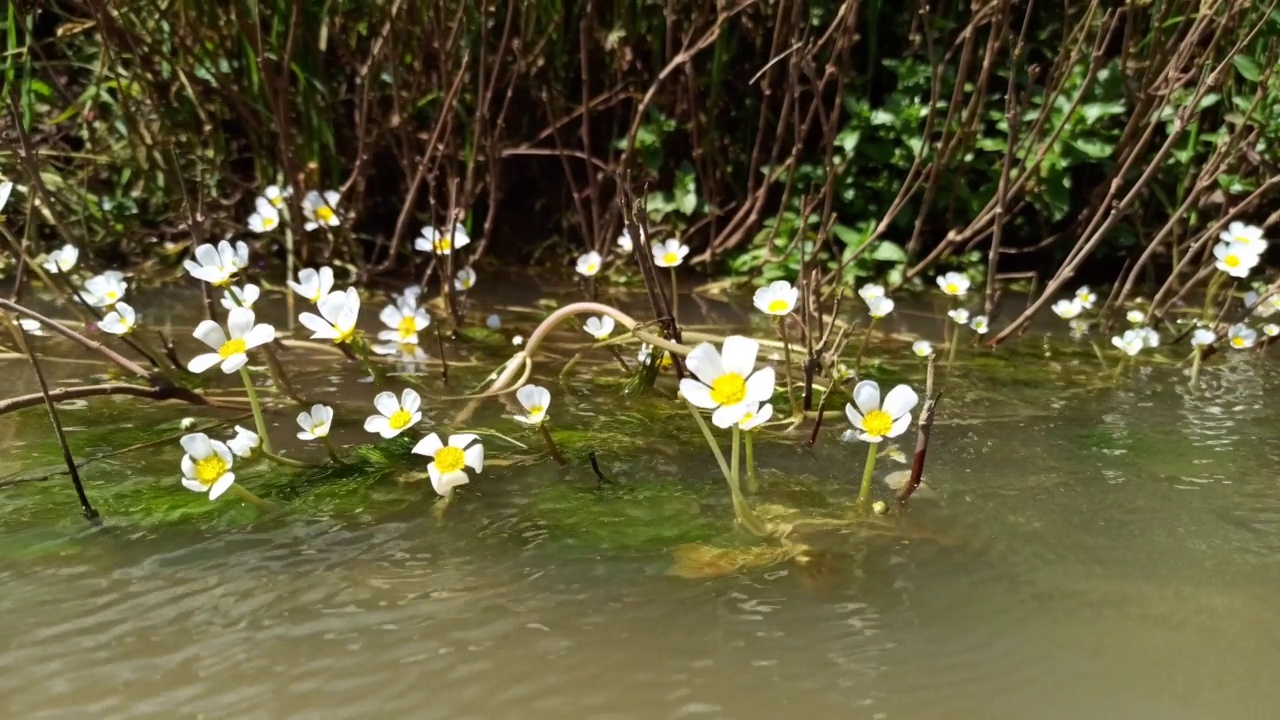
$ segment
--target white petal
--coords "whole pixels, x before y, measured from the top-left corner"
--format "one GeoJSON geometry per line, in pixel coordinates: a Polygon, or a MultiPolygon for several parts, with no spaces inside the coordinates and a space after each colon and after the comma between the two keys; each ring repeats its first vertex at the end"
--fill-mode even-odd
{"type": "Polygon", "coordinates": [[[721,359],[725,372],[734,373],[744,378],[748,377],[754,371],[755,362],[759,347],[758,342],[742,336],[734,335],[726,338],[722,346],[721,359]]]}
{"type": "Polygon", "coordinates": [[[305,312],[300,314],[298,319],[302,325],[313,332],[312,339],[331,339],[337,337],[337,333],[329,323],[322,318],[310,312],[305,312]]]}
{"type": "Polygon", "coordinates": [[[862,415],[869,413],[874,410],[880,409],[880,391],[877,383],[870,380],[862,380],[854,388],[853,396],[854,402],[862,415]]]}
{"type": "Polygon", "coordinates": [[[211,442],[207,435],[203,433],[191,433],[183,436],[180,440],[181,445],[185,451],[193,460],[198,462],[214,455],[214,451],[212,447],[211,442]]]}
{"type": "Polygon", "coordinates": [[[192,478],[184,477],[181,482],[185,488],[194,492],[205,493],[208,489],[204,484],[192,478]]]}
{"type": "Polygon", "coordinates": [[[907,385],[901,384],[889,391],[885,398],[881,409],[892,418],[896,419],[909,413],[918,404],[918,394],[907,385]]]}
{"type": "Polygon", "coordinates": [[[775,388],[775,371],[772,367],[761,369],[750,376],[746,382],[746,393],[745,400],[751,402],[767,402],[772,398],[775,388]]]}
{"type": "Polygon", "coordinates": [[[387,438],[386,432],[389,430],[389,419],[382,415],[371,415],[366,418],[363,427],[368,432],[375,433],[387,438]]]}
{"type": "Polygon", "coordinates": [[[706,385],[710,385],[725,372],[719,352],[709,343],[704,342],[695,347],[686,358],[686,365],[693,374],[706,385]]]}
{"type": "Polygon", "coordinates": [[[275,330],[271,325],[265,323],[261,323],[254,326],[247,332],[243,338],[248,349],[254,348],[274,341],[276,335],[275,330]]]}
{"type": "Polygon", "coordinates": [[[376,395],[374,401],[375,408],[384,416],[389,418],[396,412],[402,408],[394,393],[387,391],[383,391],[376,395]]]}
{"type": "Polygon", "coordinates": [[[464,462],[466,466],[470,467],[477,472],[483,471],[484,449],[482,443],[477,443],[467,447],[464,451],[464,462]]]}
{"type": "Polygon", "coordinates": [[[458,433],[450,436],[447,441],[449,446],[461,449],[466,448],[470,443],[479,439],[477,435],[470,433],[458,433]]]}
{"type": "Polygon", "coordinates": [[[709,387],[691,378],[685,378],[680,381],[680,395],[684,397],[690,403],[697,407],[705,409],[712,409],[718,407],[718,404],[712,399],[709,387]]]}
{"type": "Polygon", "coordinates": [[[227,320],[228,333],[231,338],[239,338],[243,339],[253,326],[255,319],[254,312],[250,309],[242,307],[236,307],[228,313],[227,320]]]}
{"type": "Polygon", "coordinates": [[[227,472],[222,475],[213,485],[210,489],[209,494],[210,501],[218,499],[223,494],[234,484],[235,476],[234,472],[227,472]]]}
{"type": "Polygon", "coordinates": [[[205,353],[194,357],[190,359],[187,365],[188,370],[193,373],[199,374],[204,372],[221,362],[221,356],[217,353],[205,353]]]}
{"type": "Polygon", "coordinates": [[[197,326],[193,332],[193,336],[208,346],[218,351],[227,341],[226,335],[218,324],[210,320],[204,320],[197,326]]]}
{"type": "Polygon", "coordinates": [[[248,358],[245,353],[236,353],[226,358],[222,363],[221,368],[224,373],[229,374],[235,373],[247,364],[248,358]]]}
{"type": "Polygon", "coordinates": [[[722,406],[718,408],[713,412],[711,420],[714,426],[724,429],[730,428],[738,423],[742,419],[749,408],[749,403],[744,402],[729,406],[722,406]]]}
{"type": "Polygon", "coordinates": [[[400,308],[394,304],[385,307],[380,312],[378,317],[383,324],[392,329],[398,329],[399,324],[404,317],[404,314],[400,308]]]}
{"type": "Polygon", "coordinates": [[[886,437],[892,438],[901,435],[910,426],[912,418],[909,412],[895,419],[886,437]]]}
{"type": "Polygon", "coordinates": [[[855,407],[852,403],[847,403],[845,409],[846,415],[852,425],[856,428],[861,428],[863,421],[863,416],[855,407]]]}
{"type": "Polygon", "coordinates": [[[434,458],[437,452],[444,447],[444,445],[438,434],[433,432],[418,441],[412,449],[412,453],[426,456],[434,458]]]}
{"type": "Polygon", "coordinates": [[[433,488],[442,496],[447,497],[451,495],[454,488],[468,483],[469,479],[465,472],[461,471],[456,471],[445,475],[441,475],[433,463],[429,465],[429,472],[435,470],[431,473],[433,488]]]}
{"type": "Polygon", "coordinates": [[[413,389],[406,388],[401,394],[400,405],[403,409],[411,414],[416,413],[421,406],[421,399],[419,394],[413,389]]]}

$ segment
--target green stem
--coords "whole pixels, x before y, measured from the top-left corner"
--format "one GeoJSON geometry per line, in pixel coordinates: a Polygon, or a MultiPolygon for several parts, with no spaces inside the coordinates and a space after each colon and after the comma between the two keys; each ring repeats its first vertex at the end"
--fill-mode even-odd
{"type": "Polygon", "coordinates": [[[1193,350],[1193,362],[1191,372],[1190,386],[1194,387],[1198,385],[1198,377],[1202,359],[1203,349],[1198,347],[1193,350]]]}
{"type": "Polygon", "coordinates": [[[730,468],[733,484],[740,488],[741,487],[740,460],[741,430],[736,422],[731,429],[731,451],[730,468]]]}
{"type": "MultiPolygon", "coordinates": [[[[285,218],[284,224],[286,253],[286,276],[290,282],[295,280],[295,255],[294,238],[287,207],[283,211],[285,218]]],[[[295,326],[295,294],[286,283],[287,329],[292,332],[295,326]]]]}
{"type": "Polygon", "coordinates": [[[262,454],[265,459],[280,465],[298,468],[304,468],[317,467],[317,465],[277,455],[266,450],[261,450],[262,454]]]}
{"type": "Polygon", "coordinates": [[[341,458],[340,458],[327,435],[320,438],[331,460],[336,464],[340,465],[345,464],[341,458]]]}
{"type": "Polygon", "coordinates": [[[257,432],[260,438],[262,451],[268,457],[274,455],[267,430],[264,415],[251,377],[245,367],[240,367],[240,374],[246,389],[246,393],[251,405],[257,432]]]}
{"type": "Polygon", "coordinates": [[[860,364],[872,333],[877,318],[872,317],[869,323],[865,334],[859,347],[858,353],[855,359],[853,374],[855,378],[860,378],[860,364]]]}
{"type": "Polygon", "coordinates": [[[768,530],[764,525],[755,515],[743,497],[734,475],[720,450],[710,429],[696,407],[686,400],[685,404],[694,417],[711,449],[730,488],[735,514],[742,525],[747,531],[761,538],[769,536],[768,530]]]}
{"type": "Polygon", "coordinates": [[[1204,305],[1202,311],[1202,319],[1206,321],[1213,321],[1214,311],[1214,302],[1221,287],[1227,276],[1225,272],[1216,272],[1210,282],[1205,295],[1204,305]]]}
{"type": "Polygon", "coordinates": [[[856,503],[857,507],[860,511],[865,512],[870,495],[872,479],[876,464],[878,443],[868,443],[868,453],[864,468],[862,479],[856,503]]]}
{"type": "Polygon", "coordinates": [[[753,443],[753,433],[747,432],[745,439],[745,459],[747,467],[748,479],[747,489],[749,493],[756,494],[759,489],[755,465],[753,443]]]}
{"type": "Polygon", "coordinates": [[[677,274],[676,266],[671,266],[670,270],[672,294],[671,301],[672,320],[675,325],[679,326],[678,311],[678,297],[677,274]]]}
{"type": "Polygon", "coordinates": [[[952,334],[950,345],[948,351],[947,365],[950,367],[954,361],[956,357],[959,344],[960,334],[960,327],[958,323],[956,323],[957,326],[952,334]]]}
{"type": "Polygon", "coordinates": [[[786,316],[779,316],[777,322],[779,335],[783,343],[785,379],[790,412],[792,417],[796,416],[800,409],[794,394],[794,383],[792,377],[792,359],[786,324],[786,316]]]}
{"type": "Polygon", "coordinates": [[[550,433],[545,421],[538,424],[538,427],[547,446],[550,455],[555,462],[562,467],[567,466],[567,462],[560,452],[550,433]]]}
{"type": "Polygon", "coordinates": [[[248,503],[256,505],[265,510],[271,511],[276,509],[273,504],[263,499],[238,483],[233,483],[230,488],[237,496],[248,503]]]}

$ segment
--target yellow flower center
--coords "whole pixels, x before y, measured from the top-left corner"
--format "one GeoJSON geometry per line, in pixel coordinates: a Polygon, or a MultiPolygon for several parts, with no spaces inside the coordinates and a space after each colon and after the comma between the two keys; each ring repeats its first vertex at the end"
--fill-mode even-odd
{"type": "Polygon", "coordinates": [[[417,332],[416,321],[413,316],[406,316],[400,320],[397,327],[397,331],[401,340],[407,339],[417,332]]]}
{"type": "Polygon", "coordinates": [[[244,340],[239,338],[234,338],[227,341],[219,348],[218,353],[221,358],[225,359],[237,354],[246,353],[246,344],[244,340]]]}
{"type": "Polygon", "coordinates": [[[336,344],[340,344],[351,341],[355,334],[355,326],[345,329],[335,326],[335,330],[337,330],[338,334],[333,341],[336,344]]]}
{"type": "Polygon", "coordinates": [[[1237,268],[1240,264],[1240,258],[1236,255],[1228,255],[1223,259],[1223,263],[1230,268],[1237,268]]]}
{"type": "Polygon", "coordinates": [[[464,452],[460,449],[452,446],[448,446],[439,450],[434,457],[434,461],[437,468],[442,474],[446,474],[461,471],[465,464],[464,452]]]}
{"type": "Polygon", "coordinates": [[[318,287],[307,297],[314,304],[318,303],[321,297],[321,293],[318,287]]]}
{"type": "Polygon", "coordinates": [[[664,371],[670,371],[674,365],[674,361],[671,355],[664,352],[661,357],[658,363],[659,370],[664,371]]]}
{"type": "Polygon", "coordinates": [[[876,409],[865,414],[863,418],[863,429],[866,434],[876,437],[884,437],[892,430],[893,420],[885,411],[876,409]]]}
{"type": "Polygon", "coordinates": [[[117,291],[112,289],[113,290],[107,290],[104,294],[105,299],[113,303],[119,299],[120,295],[117,291]]]}
{"type": "Polygon", "coordinates": [[[739,424],[741,426],[745,426],[751,423],[755,417],[755,413],[748,412],[740,419],[739,424]]]}
{"type": "Polygon", "coordinates": [[[388,420],[388,425],[393,429],[400,430],[408,426],[412,418],[412,414],[402,408],[392,414],[388,420]]]}
{"type": "Polygon", "coordinates": [[[1245,341],[1243,337],[1235,337],[1231,339],[1232,345],[1237,348],[1243,348],[1245,345],[1245,341]]]}
{"type": "Polygon", "coordinates": [[[437,253],[451,253],[452,245],[451,237],[439,237],[435,244],[435,249],[437,253]]]}
{"type": "Polygon", "coordinates": [[[319,222],[328,224],[334,219],[335,215],[333,210],[327,206],[321,206],[315,209],[315,216],[319,222]]]}
{"type": "Polygon", "coordinates": [[[227,464],[222,458],[215,454],[198,461],[195,463],[196,479],[205,486],[210,486],[224,474],[228,469],[227,464]]]}
{"type": "Polygon", "coordinates": [[[535,405],[528,408],[529,417],[534,420],[541,418],[545,411],[545,407],[540,405],[535,405]]]}
{"type": "Polygon", "coordinates": [[[283,196],[278,195],[273,197],[268,198],[271,205],[277,208],[280,208],[284,206],[284,200],[283,196]]]}
{"type": "Polygon", "coordinates": [[[679,261],[679,257],[677,253],[671,252],[666,252],[663,256],[663,263],[669,266],[676,265],[679,261]]]}
{"type": "Polygon", "coordinates": [[[735,405],[745,400],[746,394],[746,385],[743,377],[735,373],[726,373],[718,378],[712,383],[710,395],[715,403],[722,406],[735,405]]]}
{"type": "Polygon", "coordinates": [[[401,353],[408,356],[415,356],[418,346],[413,343],[404,342],[399,344],[398,348],[401,353]]]}
{"type": "Polygon", "coordinates": [[[266,216],[262,218],[261,224],[264,229],[269,229],[275,226],[276,220],[270,216],[266,216]]]}
{"type": "Polygon", "coordinates": [[[597,265],[593,263],[588,263],[584,268],[585,272],[589,275],[593,275],[597,273],[598,269],[597,265]]]}
{"type": "Polygon", "coordinates": [[[945,293],[953,295],[959,294],[959,288],[957,284],[951,282],[946,284],[945,289],[945,293]]]}
{"type": "Polygon", "coordinates": [[[786,312],[788,309],[788,304],[786,300],[779,298],[780,299],[775,299],[769,302],[767,306],[767,311],[772,314],[777,314],[786,312]]]}

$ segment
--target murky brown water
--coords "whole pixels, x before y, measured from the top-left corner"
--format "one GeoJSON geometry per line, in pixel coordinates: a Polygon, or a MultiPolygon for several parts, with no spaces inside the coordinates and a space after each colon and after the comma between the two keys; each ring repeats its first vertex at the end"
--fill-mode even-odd
{"type": "MultiPolygon", "coordinates": [[[[1140,371],[1121,390],[1079,390],[1081,379],[1098,374],[1085,360],[1044,359],[1038,369],[956,378],[935,435],[929,472],[938,497],[916,502],[908,524],[915,538],[828,536],[816,568],[787,564],[710,580],[673,579],[666,550],[603,551],[569,541],[565,529],[536,512],[539,490],[558,483],[589,486],[590,471],[550,466],[489,467],[439,522],[430,510],[429,487],[392,485],[409,503],[362,513],[293,515],[222,529],[204,520],[158,528],[111,522],[114,508],[104,501],[105,530],[82,530],[64,478],[0,489],[0,589],[0,715],[15,718],[757,718],[780,717],[952,718],[1264,718],[1280,703],[1280,620],[1274,610],[1280,588],[1280,488],[1276,481],[1280,415],[1268,401],[1280,376],[1242,353],[1207,371],[1203,391],[1191,393],[1176,370],[1140,371]]],[[[759,448],[760,465],[806,476],[836,505],[853,497],[863,448],[841,446],[834,426],[814,451],[780,438],[759,448]]],[[[719,490],[714,465],[689,441],[653,440],[653,455],[622,463],[601,452],[606,472],[625,486],[664,476],[719,490]]],[[[112,483],[169,483],[178,496],[176,444],[104,463],[86,477],[100,498],[112,483]]],[[[610,412],[645,410],[648,400],[618,400],[585,390],[586,367],[567,389],[549,380],[557,399],[551,415],[564,427],[590,427],[610,412]]],[[[39,409],[0,420],[7,446],[19,451],[0,461],[0,475],[22,465],[22,450],[47,433],[39,409]]],[[[148,425],[189,411],[154,407],[115,423],[148,425]]],[[[374,391],[347,378],[337,386],[355,404],[374,391]]],[[[91,428],[98,411],[68,409],[71,428],[91,428]]],[[[452,405],[433,405],[421,431],[448,420],[452,405]]],[[[491,425],[532,446],[537,437],[496,420],[491,425]]],[[[729,509],[713,502],[701,510],[728,523],[729,509]]],[[[516,449],[488,439],[491,459],[516,449]]],[[[345,413],[353,428],[366,411],[353,403],[345,413]]],[[[75,378],[85,368],[68,363],[58,374],[75,378]]],[[[710,313],[728,321],[735,311],[712,305],[710,313]]],[[[6,359],[3,372],[16,376],[22,365],[6,359]]]]}

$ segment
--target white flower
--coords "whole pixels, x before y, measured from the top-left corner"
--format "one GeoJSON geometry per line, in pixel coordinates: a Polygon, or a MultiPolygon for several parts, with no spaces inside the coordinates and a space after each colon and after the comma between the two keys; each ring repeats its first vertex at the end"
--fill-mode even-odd
{"type": "Polygon", "coordinates": [[[937,277],[936,281],[941,290],[947,295],[952,296],[962,296],[966,294],[971,286],[971,281],[965,274],[958,272],[948,272],[937,277]]]}
{"type": "Polygon", "coordinates": [[[547,419],[547,413],[551,400],[550,391],[543,387],[534,385],[523,385],[516,393],[516,397],[527,414],[513,416],[516,421],[533,426],[537,426],[547,419]]]}
{"type": "Polygon", "coordinates": [[[396,362],[406,366],[425,362],[428,358],[427,353],[420,348],[418,336],[416,334],[402,340],[391,340],[371,345],[371,350],[376,354],[384,356],[396,355],[396,362]]]}
{"type": "Polygon", "coordinates": [[[775,377],[773,368],[754,369],[759,347],[757,342],[748,338],[734,335],[724,339],[721,352],[717,352],[713,345],[704,342],[695,347],[686,360],[687,367],[698,379],[684,377],[680,383],[680,394],[696,407],[714,410],[711,421],[719,428],[729,428],[740,420],[752,402],[765,402],[771,400],[775,385],[775,377]]]}
{"type": "Polygon", "coordinates": [[[433,487],[440,496],[449,497],[455,487],[468,483],[470,479],[464,468],[469,467],[478,473],[482,471],[484,458],[483,446],[476,435],[469,433],[456,434],[449,437],[447,447],[436,433],[431,433],[416,444],[411,452],[433,458],[428,465],[428,471],[433,487]]]}
{"type": "Polygon", "coordinates": [[[1243,301],[1245,308],[1252,307],[1252,314],[1261,317],[1269,317],[1276,313],[1280,306],[1277,302],[1280,298],[1280,293],[1273,293],[1260,303],[1260,294],[1255,291],[1249,291],[1244,294],[1243,301]]]}
{"type": "Polygon", "coordinates": [[[280,186],[272,184],[266,187],[261,198],[265,199],[274,209],[284,208],[287,198],[292,196],[293,192],[292,188],[287,186],[283,190],[280,186]]]}
{"type": "Polygon", "coordinates": [[[415,312],[419,306],[419,301],[422,291],[422,287],[417,285],[412,285],[404,288],[401,293],[393,295],[393,302],[406,314],[415,312]]]}
{"type": "Polygon", "coordinates": [[[986,334],[989,330],[989,318],[985,315],[979,315],[974,317],[973,317],[969,324],[969,327],[979,334],[986,334]]]}
{"type": "Polygon", "coordinates": [[[1262,330],[1265,335],[1269,337],[1275,337],[1280,334],[1280,325],[1269,323],[1262,326],[1262,330]]]}
{"type": "Polygon", "coordinates": [[[753,305],[763,313],[774,316],[784,316],[792,312],[799,298],[799,289],[792,286],[790,282],[783,280],[772,281],[767,287],[758,288],[755,292],[753,298],[753,305]]]}
{"type": "Polygon", "coordinates": [[[237,271],[247,268],[249,264],[249,250],[247,244],[242,241],[237,241],[234,245],[232,257],[232,265],[237,271]]]}
{"type": "Polygon", "coordinates": [[[1246,349],[1254,346],[1257,339],[1257,332],[1241,322],[1230,327],[1228,331],[1228,340],[1231,347],[1238,349],[1246,349]]]}
{"type": "Polygon", "coordinates": [[[280,212],[266,196],[259,196],[255,202],[255,212],[250,215],[247,221],[248,228],[255,233],[264,233],[276,229],[280,223],[280,212]]]}
{"type": "Polygon", "coordinates": [[[1145,319],[1145,313],[1137,309],[1132,309],[1126,312],[1126,320],[1132,324],[1137,325],[1142,323],[1145,319]]]}
{"type": "Polygon", "coordinates": [[[878,284],[865,284],[857,290],[859,294],[864,301],[868,303],[876,298],[884,297],[886,293],[884,287],[878,284]]]}
{"type": "Polygon", "coordinates": [[[948,315],[955,323],[963,325],[968,324],[970,319],[970,312],[962,308],[948,310],[948,315]]]}
{"type": "Polygon", "coordinates": [[[430,322],[430,317],[425,309],[420,308],[407,312],[397,304],[385,306],[379,315],[379,320],[390,329],[378,332],[378,339],[399,342],[404,342],[429,326],[430,322]]]}
{"type": "Polygon", "coordinates": [[[188,363],[188,369],[194,373],[202,373],[220,362],[222,371],[227,374],[234,373],[248,363],[247,351],[275,340],[275,330],[271,325],[263,323],[255,324],[255,313],[249,308],[235,308],[228,313],[227,320],[228,336],[217,323],[209,320],[202,321],[194,331],[192,335],[216,351],[195,356],[188,363]]]}
{"type": "Polygon", "coordinates": [[[584,324],[584,330],[598,341],[602,341],[608,338],[615,328],[615,322],[612,317],[605,315],[598,317],[594,316],[587,318],[584,324]]]}
{"type": "Polygon", "coordinates": [[[631,253],[633,250],[634,244],[628,229],[624,227],[621,233],[617,239],[616,243],[620,250],[625,253],[631,253]]]}
{"type": "Polygon", "coordinates": [[[302,199],[302,211],[305,218],[304,230],[311,231],[323,226],[335,227],[341,224],[341,218],[338,212],[339,192],[332,190],[327,190],[322,194],[314,190],[308,192],[302,199]]]}
{"type": "Polygon", "coordinates": [[[666,268],[679,266],[690,251],[689,247],[677,239],[669,239],[664,242],[656,242],[651,245],[651,250],[655,266],[666,268]]]}
{"type": "Polygon", "coordinates": [[[424,227],[420,235],[415,241],[415,247],[418,251],[429,252],[442,255],[447,255],[469,244],[471,240],[465,228],[459,223],[455,223],[451,233],[445,233],[431,226],[424,227]]]}
{"type": "Polygon", "coordinates": [[[11,181],[0,182],[0,211],[1,213],[7,203],[14,185],[11,181]]]}
{"type": "Polygon", "coordinates": [[[1077,318],[1071,319],[1068,323],[1069,333],[1072,338],[1079,339],[1088,333],[1089,323],[1087,320],[1077,318]]]}
{"type": "Polygon", "coordinates": [[[1200,348],[1211,345],[1216,341],[1216,335],[1211,329],[1205,328],[1197,328],[1192,334],[1190,342],[1194,348],[1200,348]]]}
{"type": "Polygon", "coordinates": [[[312,332],[311,339],[329,339],[338,344],[350,341],[355,334],[361,300],[355,288],[349,288],[345,291],[332,292],[323,297],[317,305],[320,315],[307,312],[300,314],[299,321],[312,332]]]}
{"type": "Polygon", "coordinates": [[[48,336],[41,322],[27,318],[19,318],[19,327],[26,333],[33,336],[48,336]]]}
{"type": "Polygon", "coordinates": [[[455,290],[462,292],[468,291],[474,286],[477,279],[476,273],[470,265],[457,271],[454,280],[454,286],[455,290]]]}
{"type": "Polygon", "coordinates": [[[929,341],[921,339],[914,342],[911,349],[918,357],[924,358],[928,357],[934,353],[934,349],[932,345],[929,341]]]}
{"type": "Polygon", "coordinates": [[[1229,224],[1228,229],[1220,234],[1220,240],[1228,244],[1235,243],[1250,249],[1255,255],[1259,255],[1266,250],[1268,243],[1263,237],[1263,230],[1259,227],[1238,221],[1234,221],[1229,224]]]}
{"type": "Polygon", "coordinates": [[[236,247],[224,240],[217,245],[205,244],[197,246],[194,253],[196,261],[188,260],[184,261],[184,267],[193,277],[216,286],[226,286],[241,266],[236,247]]]}
{"type": "Polygon", "coordinates": [[[1140,327],[1135,330],[1141,334],[1145,346],[1149,348],[1154,348],[1159,346],[1160,342],[1160,338],[1158,333],[1154,328],[1148,327],[1140,327]]]}
{"type": "Polygon", "coordinates": [[[368,432],[379,434],[382,438],[392,438],[421,420],[422,415],[420,411],[421,399],[418,393],[409,387],[402,391],[399,401],[394,393],[386,391],[379,393],[374,400],[374,404],[379,414],[370,416],[365,420],[364,429],[368,432]]]}
{"type": "Polygon", "coordinates": [[[321,404],[314,404],[309,411],[302,411],[297,418],[297,423],[302,429],[296,435],[301,440],[312,440],[327,437],[331,429],[333,418],[333,411],[331,407],[321,404]]]}
{"type": "Polygon", "coordinates": [[[1051,308],[1053,312],[1061,318],[1069,320],[1077,317],[1084,311],[1084,306],[1081,300],[1077,296],[1070,299],[1061,299],[1055,302],[1051,308]]]}
{"type": "Polygon", "coordinates": [[[855,429],[857,438],[866,442],[877,443],[884,439],[901,435],[911,424],[911,412],[919,401],[916,392],[906,385],[899,385],[890,390],[881,404],[880,389],[876,382],[864,379],[856,385],[853,392],[853,402],[846,404],[846,415],[855,429]]]}
{"type": "Polygon", "coordinates": [[[1092,309],[1097,301],[1097,295],[1086,285],[1079,288],[1075,294],[1075,298],[1079,300],[1085,309],[1092,309]]]}
{"type": "Polygon", "coordinates": [[[500,316],[495,312],[486,318],[486,327],[491,330],[496,330],[500,329],[502,324],[500,316]]]}
{"type": "Polygon", "coordinates": [[[261,444],[261,440],[258,434],[238,425],[234,427],[236,435],[226,443],[229,449],[237,456],[243,458],[248,458],[257,447],[261,444]]]}
{"type": "Polygon", "coordinates": [[[45,261],[42,265],[45,270],[51,273],[65,273],[73,269],[77,262],[79,253],[78,248],[71,244],[66,244],[62,247],[49,253],[45,261]]]}
{"type": "Polygon", "coordinates": [[[511,341],[513,346],[518,347],[524,345],[524,338],[520,335],[515,335],[511,341]]]}
{"type": "Polygon", "coordinates": [[[599,272],[602,260],[601,255],[595,251],[590,251],[581,255],[577,258],[575,270],[579,274],[586,277],[593,277],[599,272]]]}
{"type": "Polygon", "coordinates": [[[228,490],[235,481],[235,474],[231,472],[234,458],[227,444],[211,439],[204,433],[185,434],[179,441],[186,452],[181,461],[183,476],[182,484],[186,488],[195,492],[208,493],[210,500],[215,500],[228,490]]]}
{"type": "Polygon", "coordinates": [[[117,302],[111,311],[106,314],[98,324],[99,329],[110,334],[125,335],[132,331],[137,326],[137,317],[133,307],[123,302],[117,302]]]}
{"type": "Polygon", "coordinates": [[[261,294],[260,288],[256,285],[252,284],[247,284],[242,287],[232,286],[228,286],[223,296],[220,301],[222,306],[229,310],[239,307],[247,307],[251,308],[259,298],[261,294]]]}
{"type": "Polygon", "coordinates": [[[183,417],[180,422],[180,430],[186,431],[196,426],[197,422],[196,418],[192,417],[183,417]]]}
{"type": "Polygon", "coordinates": [[[875,319],[880,319],[886,317],[894,308],[895,304],[893,300],[887,297],[876,297],[867,302],[869,315],[875,319]]]}
{"type": "Polygon", "coordinates": [[[1221,242],[1214,246],[1213,253],[1216,259],[1215,266],[1216,268],[1232,277],[1242,278],[1247,277],[1249,273],[1259,262],[1259,256],[1253,247],[1234,242],[1221,242]]]}
{"type": "Polygon", "coordinates": [[[94,307],[104,307],[112,305],[122,300],[129,284],[124,281],[122,272],[110,270],[98,275],[94,276],[85,281],[81,295],[85,302],[94,307]]]}
{"type": "Polygon", "coordinates": [[[773,408],[770,402],[762,405],[756,402],[747,403],[744,413],[738,422],[739,429],[743,431],[748,431],[752,430],[766,422],[770,419],[773,413],[773,408]]]}
{"type": "Polygon", "coordinates": [[[297,281],[289,280],[288,284],[294,292],[316,304],[331,292],[334,284],[334,274],[332,268],[328,266],[323,266],[318,269],[304,268],[299,271],[297,281]]]}
{"type": "Polygon", "coordinates": [[[1146,345],[1146,335],[1139,329],[1131,329],[1125,331],[1120,337],[1111,337],[1111,343],[1116,347],[1129,356],[1136,356],[1146,345]]]}

